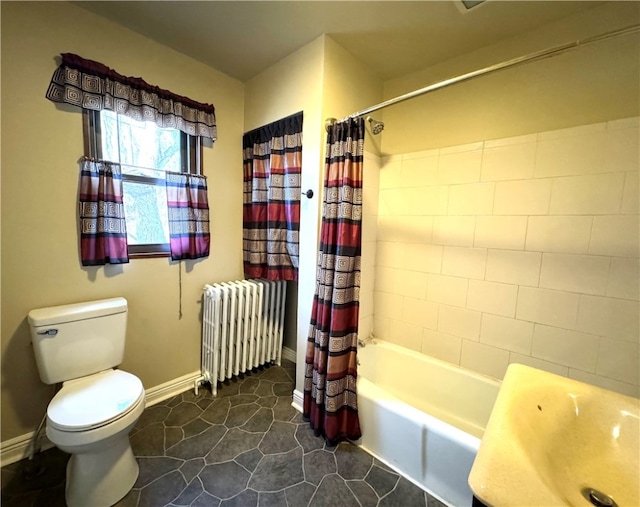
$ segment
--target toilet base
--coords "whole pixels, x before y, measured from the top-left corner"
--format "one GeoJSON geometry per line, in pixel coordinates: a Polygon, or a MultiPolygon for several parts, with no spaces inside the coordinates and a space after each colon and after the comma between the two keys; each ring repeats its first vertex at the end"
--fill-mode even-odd
{"type": "Polygon", "coordinates": [[[66,479],[66,502],[69,507],[108,507],[113,505],[123,498],[132,488],[137,479],[139,472],[139,467],[131,449],[128,436],[126,432],[122,437],[110,442],[108,448],[101,448],[98,452],[73,454],[67,464],[66,479]]]}

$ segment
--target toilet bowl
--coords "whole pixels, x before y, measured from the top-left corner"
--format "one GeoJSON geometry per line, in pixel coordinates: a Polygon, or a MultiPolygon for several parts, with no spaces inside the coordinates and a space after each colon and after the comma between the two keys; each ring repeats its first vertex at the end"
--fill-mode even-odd
{"type": "Polygon", "coordinates": [[[50,403],[47,412],[46,434],[50,441],[63,451],[72,454],[67,467],[66,499],[68,506],[110,506],[117,502],[129,492],[137,478],[139,469],[130,446],[128,435],[145,408],[144,390],[139,379],[133,375],[120,370],[110,370],[65,383],[50,403]]]}
{"type": "Polygon", "coordinates": [[[66,471],[66,502],[69,507],[100,507],[114,505],[130,491],[138,477],[139,467],[131,448],[128,435],[145,408],[145,392],[141,381],[135,375],[115,368],[123,359],[127,304],[123,297],[105,300],[34,310],[28,314],[38,369],[43,382],[50,384],[62,382],[62,386],[47,407],[46,434],[50,441],[63,451],[71,454],[66,471]]]}

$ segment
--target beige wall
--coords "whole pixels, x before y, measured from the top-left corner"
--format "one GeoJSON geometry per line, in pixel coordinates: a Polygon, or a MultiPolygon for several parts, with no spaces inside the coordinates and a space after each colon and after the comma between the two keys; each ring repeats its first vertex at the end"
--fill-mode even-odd
{"type": "Polygon", "coordinates": [[[139,376],[147,389],[200,369],[200,300],[203,283],[242,277],[241,228],[242,182],[240,141],[243,129],[243,84],[221,73],[66,2],[2,2],[2,312],[2,441],[35,430],[54,391],[40,382],[33,357],[26,316],[33,308],[115,296],[126,296],[130,305],[126,353],[122,368],[139,376]],[[56,65],[55,57],[62,52],[74,52],[86,58],[98,60],[126,75],[142,76],[149,82],[215,106],[220,136],[214,147],[204,149],[204,167],[209,183],[209,198],[211,206],[212,249],[208,259],[197,262],[172,263],[165,259],[139,259],[122,266],[81,268],[78,256],[76,214],[78,159],[83,153],[81,113],[58,107],[43,97],[56,65]],[[180,301],[179,269],[182,269],[182,320],[178,316],[180,301]]]}
{"type": "MultiPolygon", "coordinates": [[[[315,194],[312,200],[302,196],[301,207],[299,253],[299,277],[297,287],[291,282],[287,302],[287,315],[297,314],[295,319],[287,319],[288,323],[295,322],[295,330],[287,329],[287,343],[296,350],[298,365],[304,364],[304,348],[301,344],[301,329],[308,329],[315,281],[315,261],[318,230],[317,225],[322,137],[321,125],[324,40],[323,35],[250,80],[246,84],[245,107],[245,123],[247,131],[303,110],[303,141],[301,186],[303,192],[311,188],[315,194]],[[295,294],[297,299],[290,297],[295,294]]],[[[303,377],[303,368],[297,368],[296,385],[302,389],[303,377]]]]}
{"type": "MultiPolygon", "coordinates": [[[[545,131],[633,116],[638,111],[640,96],[640,38],[636,35],[597,43],[551,58],[504,70],[430,93],[385,109],[382,114],[386,127],[383,135],[382,150],[384,154],[397,154],[545,131]]],[[[443,80],[541,50],[640,23],[640,2],[607,2],[581,13],[502,42],[401,78],[384,82],[384,99],[389,99],[443,80]]]]}
{"type": "MultiPolygon", "coordinates": [[[[349,53],[327,36],[321,36],[252,79],[246,83],[245,107],[245,119],[246,131],[301,110],[304,112],[303,143],[302,190],[312,189],[314,193],[312,200],[302,196],[300,238],[300,263],[297,299],[297,365],[303,365],[315,284],[316,259],[319,229],[325,133],[324,120],[329,117],[340,118],[379,101],[382,94],[382,83],[349,53]]],[[[304,378],[303,368],[299,367],[296,374],[296,390],[301,394],[304,378]]]]}

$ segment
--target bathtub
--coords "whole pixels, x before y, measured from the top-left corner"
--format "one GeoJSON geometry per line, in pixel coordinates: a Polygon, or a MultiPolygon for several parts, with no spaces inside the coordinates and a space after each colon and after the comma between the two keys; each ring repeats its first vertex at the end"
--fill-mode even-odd
{"type": "Polygon", "coordinates": [[[377,340],[358,350],[358,407],[362,436],[358,443],[365,450],[446,504],[457,507],[472,506],[472,494],[467,481],[482,435],[498,393],[500,382],[476,373],[381,340],[377,340]]]}

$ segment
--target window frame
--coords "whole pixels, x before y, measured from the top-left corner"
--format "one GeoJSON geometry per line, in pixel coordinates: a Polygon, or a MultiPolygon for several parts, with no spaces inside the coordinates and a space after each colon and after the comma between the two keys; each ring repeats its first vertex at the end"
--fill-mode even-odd
{"type": "MultiPolygon", "coordinates": [[[[202,162],[203,158],[203,144],[201,136],[194,136],[180,131],[181,172],[199,175],[203,174],[202,162]]],[[[83,109],[84,152],[86,157],[102,160],[102,148],[100,115],[101,111],[83,109]]],[[[143,258],[170,257],[170,243],[154,243],[153,244],[127,245],[129,258],[143,258]]],[[[121,178],[125,181],[160,186],[164,186],[164,179],[132,175],[123,173],[121,178]]],[[[131,167],[137,167],[127,164],[120,164],[131,167]]]]}

